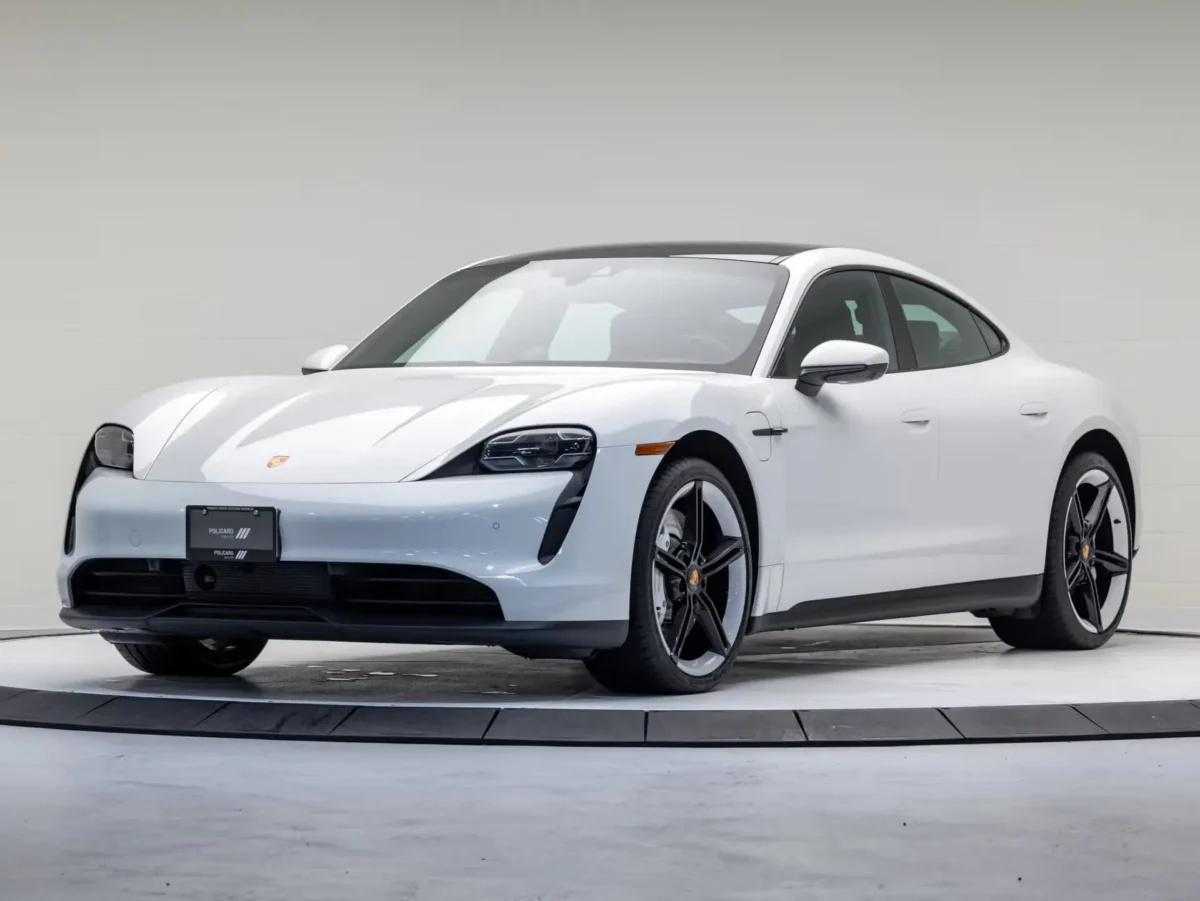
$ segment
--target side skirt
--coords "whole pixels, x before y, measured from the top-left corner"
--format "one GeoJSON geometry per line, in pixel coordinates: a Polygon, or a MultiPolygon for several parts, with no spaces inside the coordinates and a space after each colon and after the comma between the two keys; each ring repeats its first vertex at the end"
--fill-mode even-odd
{"type": "Polygon", "coordinates": [[[820,599],[799,603],[789,609],[752,618],[747,633],[952,613],[972,612],[978,615],[1004,615],[1035,606],[1040,596],[1043,578],[1042,573],[1028,576],[934,586],[923,588],[838,598],[820,599]]]}

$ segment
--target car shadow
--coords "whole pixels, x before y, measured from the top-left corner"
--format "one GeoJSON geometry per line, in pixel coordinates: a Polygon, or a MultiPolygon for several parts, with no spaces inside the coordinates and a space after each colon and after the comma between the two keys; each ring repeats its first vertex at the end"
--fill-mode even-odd
{"type": "MultiPolygon", "coordinates": [[[[504,704],[616,698],[593,681],[580,661],[528,660],[497,648],[356,645],[363,652],[346,655],[344,646],[305,644],[300,654],[282,642],[242,675],[220,680],[178,677],[132,676],[104,680],[105,690],[125,693],[241,699],[368,704],[504,704]],[[332,650],[327,657],[320,652],[326,646],[332,650]]],[[[766,685],[775,681],[861,669],[898,668],[917,664],[1015,652],[1003,647],[987,627],[864,624],[813,628],[749,636],[719,691],[766,685]]]]}

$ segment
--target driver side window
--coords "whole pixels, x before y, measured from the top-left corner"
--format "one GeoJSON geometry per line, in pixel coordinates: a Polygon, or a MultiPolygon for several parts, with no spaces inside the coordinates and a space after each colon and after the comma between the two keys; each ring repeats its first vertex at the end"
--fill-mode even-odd
{"type": "Polygon", "coordinates": [[[878,278],[874,272],[854,270],[831,273],[818,277],[809,288],[803,299],[784,344],[773,376],[778,377],[797,378],[803,358],[819,344],[829,340],[847,340],[867,343],[883,348],[889,355],[889,371],[895,369],[895,349],[887,310],[878,278]]]}

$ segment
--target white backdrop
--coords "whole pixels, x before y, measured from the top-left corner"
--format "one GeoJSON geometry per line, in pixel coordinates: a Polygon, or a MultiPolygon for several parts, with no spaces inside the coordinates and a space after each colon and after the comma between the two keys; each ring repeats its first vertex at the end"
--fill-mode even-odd
{"type": "Polygon", "coordinates": [[[1144,540],[1129,623],[1200,626],[1193,548],[1200,537],[1200,405],[1192,397],[1200,313],[1193,262],[1200,239],[1200,126],[1194,93],[1200,81],[1200,10],[1186,0],[949,2],[503,2],[204,2],[0,0],[0,329],[4,358],[0,627],[53,624],[57,605],[52,581],[70,482],[88,434],[118,399],[161,383],[206,374],[292,372],[313,347],[358,337],[447,268],[503,252],[580,242],[666,238],[770,239],[855,244],[909,259],[959,282],[1047,355],[1110,378],[1138,414],[1144,437],[1144,540]]]}

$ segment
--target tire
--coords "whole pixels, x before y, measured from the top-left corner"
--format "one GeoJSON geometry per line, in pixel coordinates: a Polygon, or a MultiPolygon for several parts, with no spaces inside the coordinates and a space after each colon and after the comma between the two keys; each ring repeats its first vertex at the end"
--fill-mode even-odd
{"type": "Polygon", "coordinates": [[[706,461],[688,458],[667,464],[652,480],[638,518],[631,572],[629,634],[625,644],[618,649],[598,651],[584,662],[589,672],[603,687],[618,693],[661,694],[689,694],[711,690],[722,680],[736,656],[743,639],[753,598],[754,572],[747,523],[735,491],[722,473],[706,461]],[[696,521],[701,524],[699,556],[693,553],[696,521]]]}
{"type": "Polygon", "coordinates": [[[1003,642],[1018,649],[1087,650],[1104,646],[1118,628],[1126,606],[1131,580],[1133,525],[1125,487],[1112,464],[1100,454],[1089,452],[1072,457],[1064,468],[1057,485],[1052,506],[1041,597],[1031,614],[990,618],[993,630],[1003,642]]]}
{"type": "Polygon", "coordinates": [[[200,676],[213,677],[230,676],[240,672],[256,660],[266,645],[266,639],[204,639],[173,637],[152,644],[112,642],[119,654],[134,667],[148,674],[164,676],[200,676]]]}

